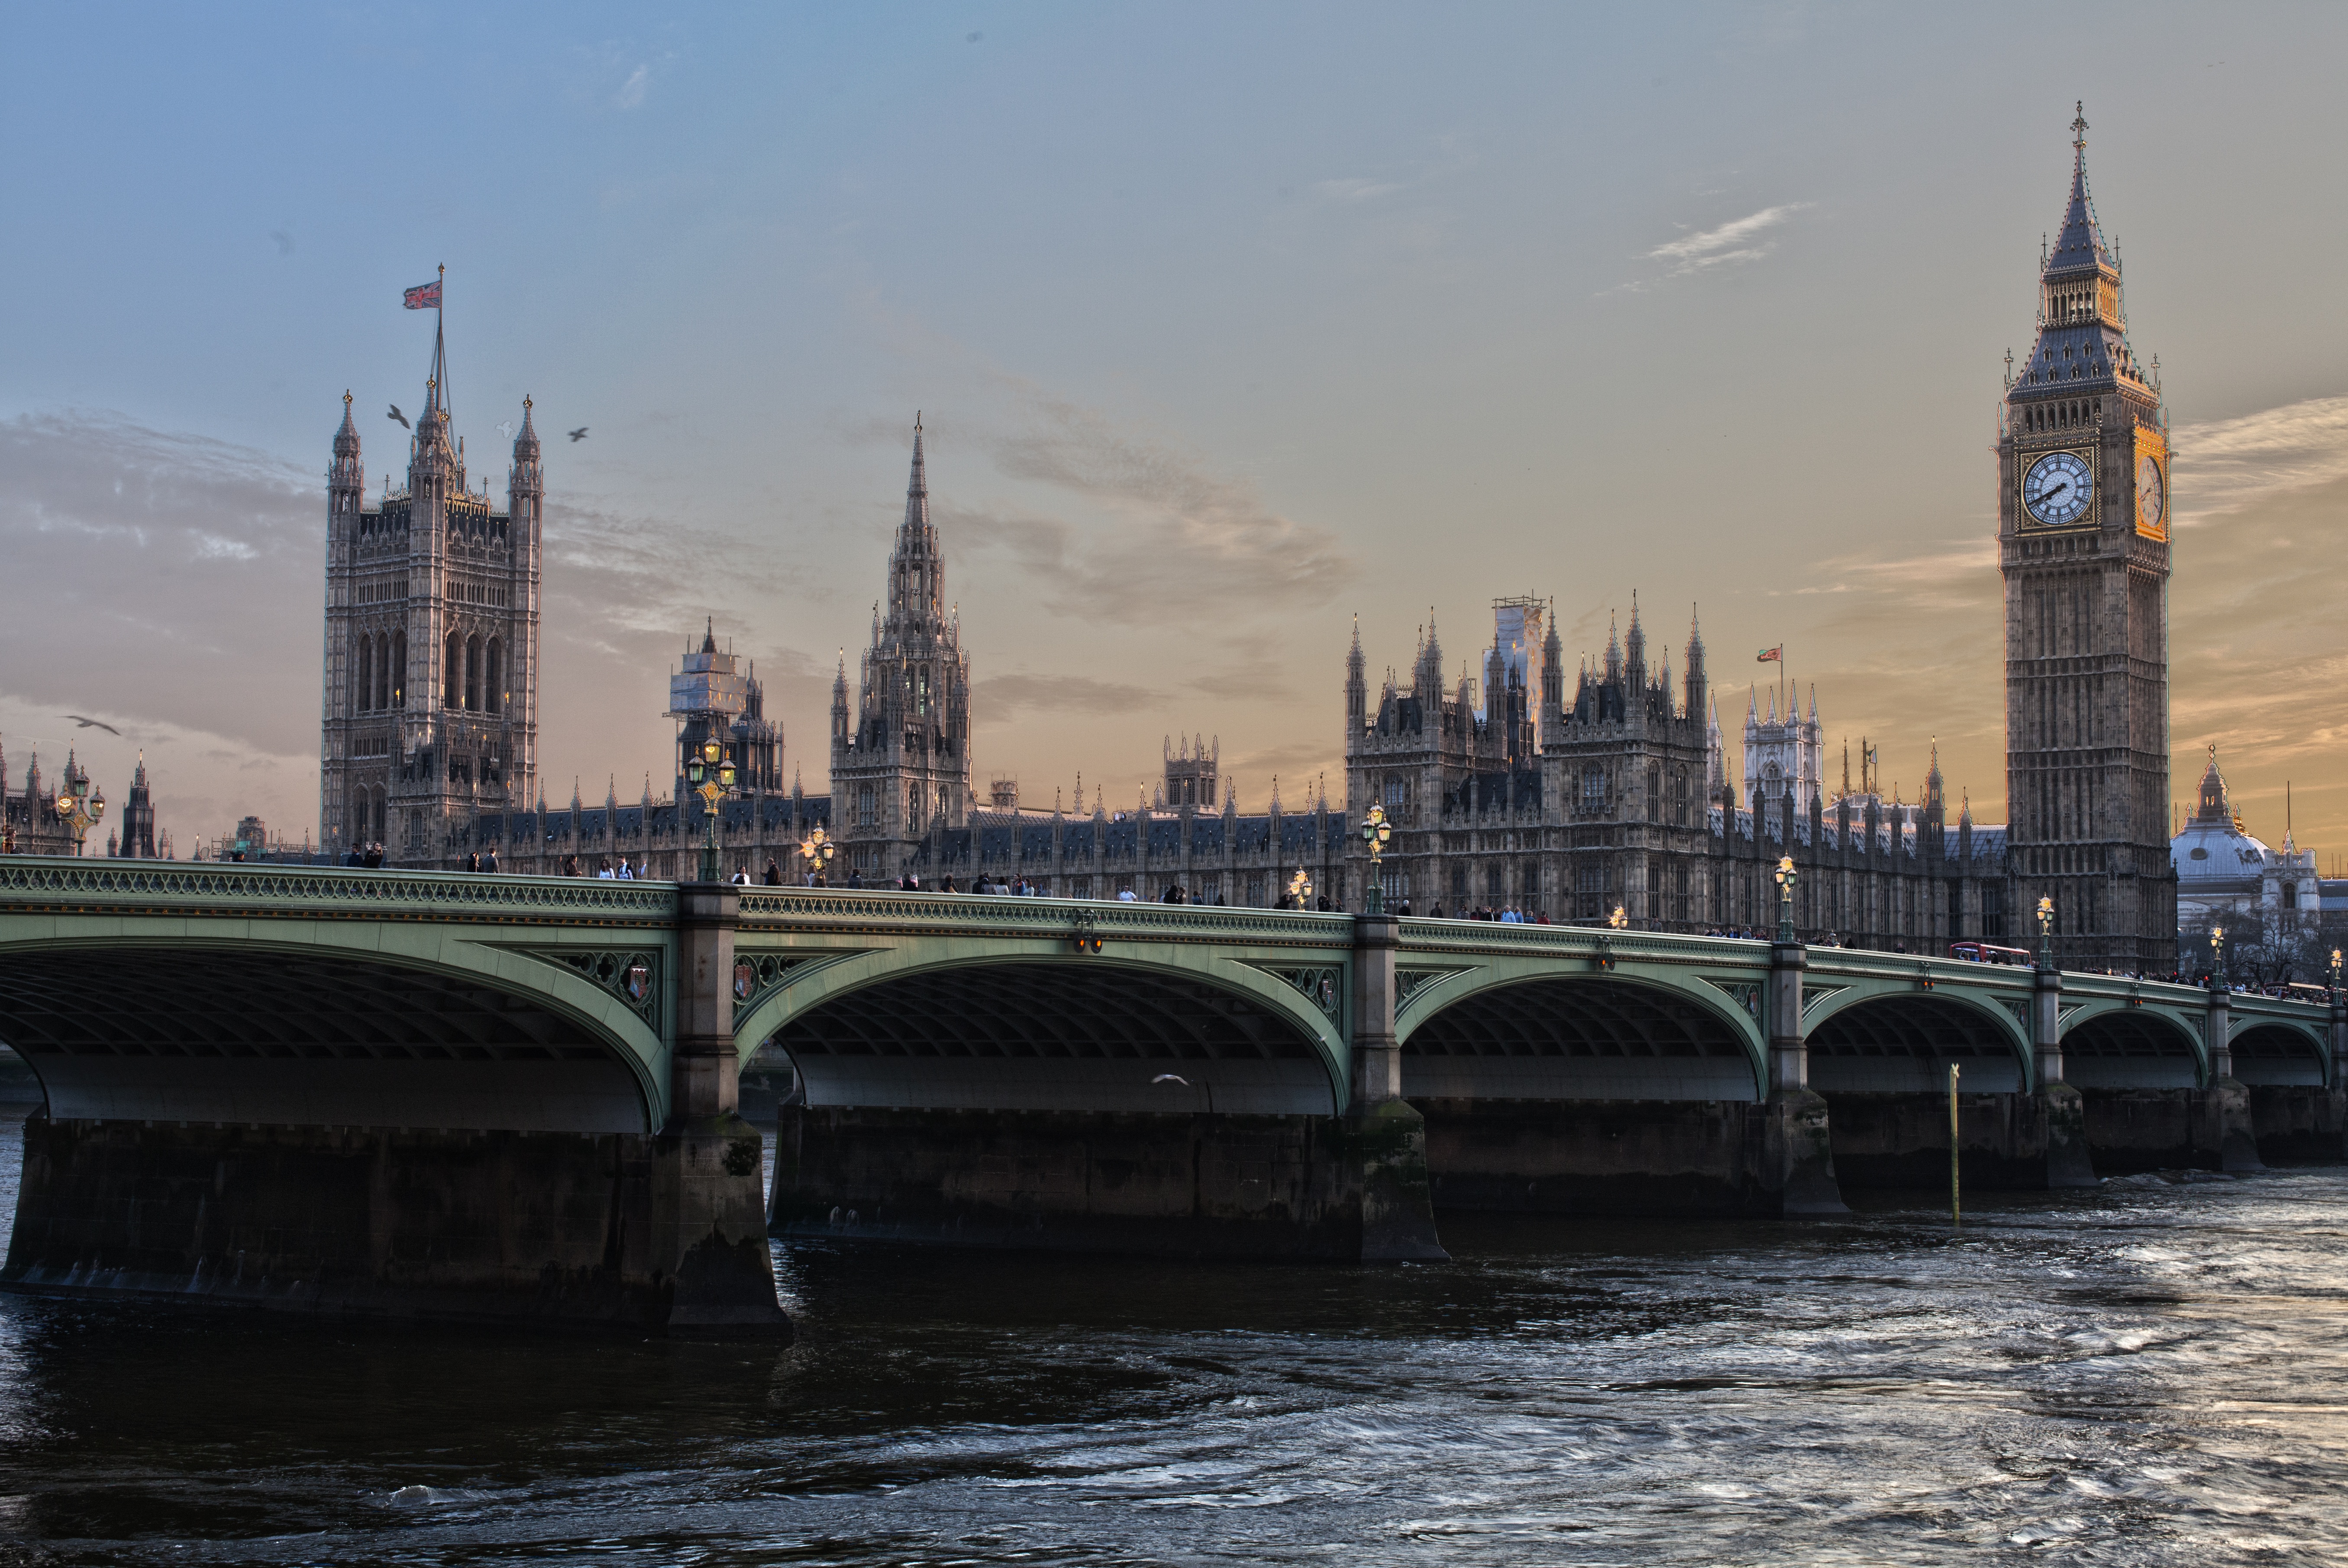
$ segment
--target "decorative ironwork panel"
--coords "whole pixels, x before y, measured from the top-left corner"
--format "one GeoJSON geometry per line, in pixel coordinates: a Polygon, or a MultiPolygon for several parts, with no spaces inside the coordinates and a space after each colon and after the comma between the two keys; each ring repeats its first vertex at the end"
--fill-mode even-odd
{"type": "Polygon", "coordinates": [[[1456,976],[1472,971],[1463,968],[1397,968],[1395,1005],[1397,1015],[1422,998],[1428,989],[1456,976]]]}
{"type": "Polygon", "coordinates": [[[1729,996],[1758,1024],[1763,1024],[1763,984],[1757,981],[1731,981],[1704,977],[1700,977],[1709,985],[1729,996]]]}
{"type": "Polygon", "coordinates": [[[1344,971],[1336,967],[1290,968],[1267,965],[1250,965],[1255,968],[1282,979],[1303,995],[1334,1022],[1342,1022],[1344,971]]]}
{"type": "Polygon", "coordinates": [[[658,1032],[661,956],[657,951],[617,949],[524,949],[530,957],[572,971],[626,1005],[646,1025],[658,1032]]]}

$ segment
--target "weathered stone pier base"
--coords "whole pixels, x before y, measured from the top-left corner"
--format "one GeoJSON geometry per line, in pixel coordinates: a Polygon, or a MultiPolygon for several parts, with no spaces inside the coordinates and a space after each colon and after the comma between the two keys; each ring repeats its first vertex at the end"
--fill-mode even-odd
{"type": "Polygon", "coordinates": [[[1438,1210],[1611,1216],[1785,1215],[1846,1212],[1836,1182],[1835,1156],[1825,1142],[1824,1101],[1798,1090],[1765,1102],[1741,1101],[1429,1099],[1422,1102],[1434,1201],[1438,1210]]]}
{"type": "Polygon", "coordinates": [[[1409,1106],[1398,1102],[1348,1116],[864,1108],[784,1106],[779,1117],[769,1220],[775,1235],[865,1238],[962,1245],[1179,1255],[1373,1261],[1443,1258],[1427,1199],[1424,1136],[1409,1106]]]}
{"type": "MultiPolygon", "coordinates": [[[[2016,1092],[1959,1093],[1957,1139],[1962,1185],[1984,1190],[2029,1191],[2092,1186],[2097,1180],[2088,1150],[2084,1106],[2078,1090],[2057,1082],[2034,1094],[2016,1092]]],[[[1836,1168],[1844,1184],[1856,1189],[1946,1189],[1950,1177],[1951,1129],[1948,1097],[1942,1094],[1839,1091],[1828,1094],[1836,1168]]]]}
{"type": "Polygon", "coordinates": [[[2,1286],[35,1294],[139,1296],[304,1312],[691,1333],[789,1333],[775,1296],[759,1203],[759,1137],[739,1118],[715,1119],[655,1135],[52,1121],[38,1113],[26,1123],[23,1181],[2,1286]]]}
{"type": "Polygon", "coordinates": [[[2242,1173],[2264,1168],[2253,1127],[2251,1091],[2230,1077],[2209,1088],[2084,1089],[2088,1135],[2097,1170],[2106,1175],[2184,1167],[2242,1173]]]}
{"type": "Polygon", "coordinates": [[[2340,1162],[2348,1156],[2348,1088],[2310,1084],[2252,1084],[2248,1085],[2251,1129],[2259,1158],[2269,1163],[2294,1164],[2340,1162]]]}

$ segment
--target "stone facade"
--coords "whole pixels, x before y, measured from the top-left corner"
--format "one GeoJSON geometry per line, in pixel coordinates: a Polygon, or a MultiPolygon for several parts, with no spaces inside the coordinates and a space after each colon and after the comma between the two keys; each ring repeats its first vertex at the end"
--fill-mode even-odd
{"type": "Polygon", "coordinates": [[[330,854],[357,843],[381,843],[389,865],[424,868],[462,866],[467,825],[483,813],[529,812],[538,780],[538,680],[543,473],[529,399],[512,450],[505,508],[469,484],[462,441],[452,436],[444,343],[437,331],[432,374],[411,440],[407,485],[366,504],[361,446],[347,396],[329,475],[321,774],[321,843],[330,854]]]}
{"type": "Polygon", "coordinates": [[[2054,900],[2056,956],[2065,968],[2166,970],[2173,961],[2178,888],[2168,853],[2168,583],[2170,572],[2168,425],[2156,369],[2137,360],[2127,339],[2119,259],[2102,236],[2087,189],[2084,116],[2075,121],[2075,169],[2061,230],[2044,261],[2036,339],[2022,369],[2010,372],[1997,445],[2000,566],[2004,580],[2008,805],[2018,907],[2054,900]]]}
{"type": "Polygon", "coordinates": [[[875,603],[870,645],[862,656],[857,703],[851,712],[844,655],[836,678],[831,712],[831,813],[841,847],[834,879],[852,876],[868,884],[892,878],[932,831],[963,827],[971,809],[969,663],[959,644],[958,617],[944,599],[944,561],[936,528],[930,521],[921,428],[917,419],[905,508],[889,563],[885,605],[875,603]]]}
{"type": "MultiPolygon", "coordinates": [[[[1730,784],[1700,630],[1692,624],[1677,683],[1664,658],[1651,669],[1647,639],[1635,607],[1627,636],[1611,635],[1603,659],[1583,661],[1569,701],[1554,626],[1544,639],[1536,717],[1516,665],[1505,655],[1519,600],[1498,600],[1482,707],[1472,679],[1442,690],[1440,641],[1431,624],[1422,634],[1407,686],[1389,673],[1372,707],[1358,628],[1345,664],[1346,817],[1382,804],[1397,829],[1380,870],[1387,906],[1423,914],[1514,909],[1533,919],[1606,921],[1661,931],[1773,930],[1777,915],[1775,865],[1788,855],[1797,862],[1796,923],[1806,938],[1923,953],[1962,939],[2012,940],[2001,829],[1976,827],[1963,808],[1951,825],[1936,756],[1919,803],[1889,802],[1870,788],[1828,795],[1816,694],[1807,715],[1750,706],[1744,733],[1745,792],[1730,784]]],[[[1344,886],[1366,886],[1367,851],[1349,836],[1344,886]]]]}
{"type": "MultiPolygon", "coordinates": [[[[21,794],[0,794],[0,845],[15,854],[71,856],[76,853],[71,828],[56,812],[55,789],[45,785],[36,753],[28,764],[21,794]]],[[[88,776],[70,750],[65,772],[67,783],[88,776]]],[[[0,779],[5,779],[5,757],[0,757],[0,779]]]]}

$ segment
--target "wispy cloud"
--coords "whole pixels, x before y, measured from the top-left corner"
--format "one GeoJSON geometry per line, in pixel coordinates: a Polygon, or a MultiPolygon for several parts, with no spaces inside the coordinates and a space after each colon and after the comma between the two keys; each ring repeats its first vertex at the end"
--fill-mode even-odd
{"type": "Polygon", "coordinates": [[[1760,260],[1776,248],[1776,240],[1768,233],[1814,204],[1797,202],[1773,206],[1710,229],[1665,242],[1646,253],[1647,260],[1669,263],[1671,276],[1684,275],[1715,266],[1740,264],[1760,260]]]}
{"type": "Polygon", "coordinates": [[[972,693],[973,711],[989,723],[1006,722],[1025,712],[1072,715],[1103,715],[1125,713],[1152,702],[1158,694],[1142,687],[1076,675],[1012,674],[975,682],[972,693]]]}
{"type": "Polygon", "coordinates": [[[1014,514],[932,505],[974,548],[1007,551],[1046,609],[1083,619],[1161,625],[1214,616],[1227,630],[1237,618],[1325,603],[1357,570],[1334,531],[1280,516],[1267,508],[1250,483],[1212,475],[1197,457],[1123,429],[1094,411],[1062,400],[1036,397],[1030,404],[1027,429],[993,441],[995,466],[1006,477],[1058,490],[1089,504],[1095,515],[1079,519],[1034,513],[1014,514]]]}
{"type": "Polygon", "coordinates": [[[614,106],[623,110],[632,110],[641,106],[644,100],[649,69],[648,64],[637,64],[613,97],[614,106]]]}
{"type": "Polygon", "coordinates": [[[2172,475],[2178,528],[2190,528],[2284,492],[2324,485],[2348,477],[2348,396],[2303,400],[2230,419],[2178,425],[2173,432],[2174,467],[2172,475]]]}
{"type": "Polygon", "coordinates": [[[1376,180],[1364,178],[1351,178],[1323,180],[1315,183],[1312,188],[1315,195],[1324,200],[1344,204],[1358,204],[1396,192],[1405,188],[1400,182],[1376,180]]]}

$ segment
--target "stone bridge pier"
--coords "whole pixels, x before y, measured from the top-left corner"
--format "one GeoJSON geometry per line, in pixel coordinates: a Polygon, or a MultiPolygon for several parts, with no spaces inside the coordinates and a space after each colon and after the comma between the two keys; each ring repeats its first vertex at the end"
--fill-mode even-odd
{"type": "Polygon", "coordinates": [[[740,938],[762,990],[742,1038],[772,1040],[792,1058],[803,1092],[780,1109],[769,1220],[775,1234],[986,1246],[1365,1261],[1443,1259],[1430,1206],[1423,1120],[1401,1095],[1394,1026],[1396,921],[1386,917],[1008,899],[963,900],[948,925],[934,897],[754,896],[740,938]]]}
{"type": "Polygon", "coordinates": [[[37,1076],[45,1101],[26,1123],[22,1183],[0,1288],[53,1296],[129,1296],[222,1307],[676,1333],[787,1335],[764,1235],[758,1132],[738,1117],[731,1018],[732,888],[342,872],[0,858],[0,1037],[37,1076]]]}

